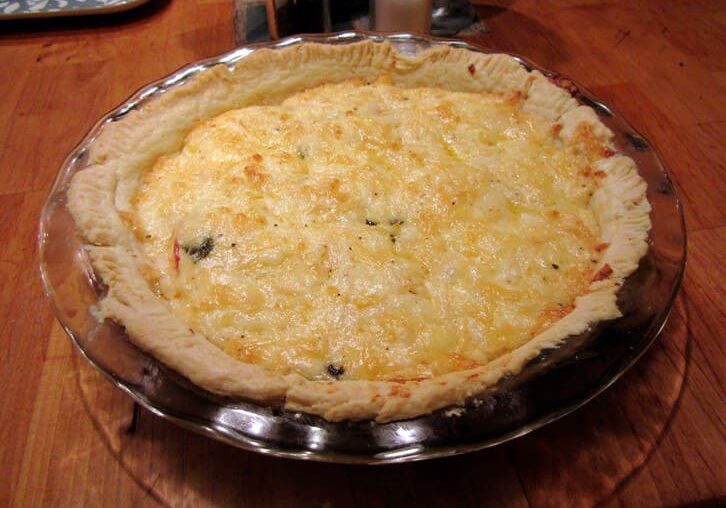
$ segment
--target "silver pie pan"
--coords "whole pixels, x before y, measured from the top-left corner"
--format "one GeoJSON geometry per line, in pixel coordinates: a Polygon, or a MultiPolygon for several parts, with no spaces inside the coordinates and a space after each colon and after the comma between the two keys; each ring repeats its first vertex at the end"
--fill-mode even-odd
{"type": "Polygon", "coordinates": [[[581,103],[591,106],[615,135],[618,149],[635,160],[648,186],[648,198],[653,208],[650,247],[636,272],[626,280],[617,298],[622,318],[600,324],[581,336],[569,337],[559,348],[544,350],[516,376],[504,378],[495,386],[469,399],[463,408],[448,408],[414,419],[380,424],[370,421],[332,423],[313,415],[291,412],[246,401],[221,398],[197,388],[131,344],[122,327],[110,322],[97,322],[91,313],[105,289],[94,274],[66,206],[66,192],[72,175],[86,167],[88,149],[105,125],[119,120],[131,110],[140,109],[207,68],[222,64],[231,68],[261,48],[278,49],[303,43],[348,44],[365,40],[388,41],[401,52],[413,55],[434,46],[446,45],[484,53],[495,52],[459,41],[400,34],[387,35],[353,32],[328,35],[303,35],[239,48],[218,57],[196,62],[136,92],[124,103],[100,119],[62,164],[42,211],[39,234],[40,269],[45,291],[63,328],[85,358],[119,388],[152,413],[187,428],[241,448],[275,456],[342,463],[386,464],[449,456],[493,446],[528,433],[579,408],[611,385],[644,353],[663,328],[681,282],[685,265],[686,234],[682,209],[670,177],[650,143],[640,135],[617,113],[572,81],[513,54],[526,68],[538,70],[570,89],[581,103]]]}

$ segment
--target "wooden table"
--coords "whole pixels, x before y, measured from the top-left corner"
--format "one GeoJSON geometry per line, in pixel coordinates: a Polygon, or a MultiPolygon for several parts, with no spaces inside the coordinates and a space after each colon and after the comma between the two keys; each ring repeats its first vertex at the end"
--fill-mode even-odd
{"type": "Polygon", "coordinates": [[[60,162],[96,119],[143,85],[191,61],[219,54],[234,47],[231,0],[156,1],[128,13],[96,18],[0,22],[0,234],[0,338],[2,346],[0,404],[0,506],[154,506],[159,504],[198,506],[435,506],[676,505],[726,503],[726,366],[724,350],[726,283],[726,178],[724,138],[726,114],[726,5],[722,2],[600,1],[486,1],[478,8],[491,30],[475,40],[490,47],[521,53],[544,66],[572,76],[621,112],[659,149],[678,186],[685,206],[689,233],[689,263],[685,283],[666,329],[648,353],[613,387],[584,408],[532,434],[496,448],[449,459],[385,467],[344,466],[281,460],[237,450],[175,427],[142,410],[135,415],[130,400],[100,378],[80,359],[54,318],[41,289],[35,238],[39,211],[60,162]]]}

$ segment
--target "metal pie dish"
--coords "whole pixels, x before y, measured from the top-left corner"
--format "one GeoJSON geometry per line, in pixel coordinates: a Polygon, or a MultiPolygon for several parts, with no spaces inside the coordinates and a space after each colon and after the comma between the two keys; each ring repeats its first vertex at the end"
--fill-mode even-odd
{"type": "Polygon", "coordinates": [[[567,338],[559,347],[541,351],[518,375],[505,377],[496,385],[467,400],[465,406],[447,408],[409,420],[380,424],[370,421],[329,422],[319,417],[213,395],[193,385],[131,344],[122,327],[109,321],[97,322],[92,313],[105,289],[94,273],[66,205],[66,191],[73,175],[87,165],[88,148],[106,123],[117,121],[131,110],[139,108],[207,68],[220,64],[231,67],[261,48],[277,49],[303,43],[348,44],[365,40],[388,41],[402,53],[415,54],[433,46],[448,45],[484,53],[496,52],[457,41],[401,34],[385,35],[347,32],[329,35],[306,35],[242,47],[218,57],[194,63],[142,89],[97,122],[62,164],[42,211],[39,232],[40,269],[45,291],[61,324],[82,355],[108,379],[149,411],[187,428],[244,449],[282,457],[345,463],[385,464],[448,456],[493,446],[528,433],[577,409],[611,385],[644,353],[663,328],[679,288],[685,265],[686,235],[682,209],[673,185],[654,148],[617,113],[572,81],[513,54],[527,69],[537,69],[556,81],[565,82],[579,102],[592,107],[603,122],[614,132],[617,149],[634,160],[648,186],[647,195],[652,207],[649,249],[638,268],[625,282],[617,297],[623,317],[595,325],[587,333],[567,338]]]}

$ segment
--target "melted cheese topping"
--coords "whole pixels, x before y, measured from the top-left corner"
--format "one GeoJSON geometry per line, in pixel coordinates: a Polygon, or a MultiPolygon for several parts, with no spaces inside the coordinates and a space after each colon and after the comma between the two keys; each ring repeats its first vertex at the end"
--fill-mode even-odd
{"type": "Polygon", "coordinates": [[[189,133],[181,152],[162,158],[145,174],[133,198],[129,219],[155,269],[154,283],[177,315],[233,357],[282,373],[297,372],[311,379],[329,378],[385,380],[418,379],[481,365],[523,344],[571,310],[576,297],[586,291],[597,259],[598,227],[588,204],[596,183],[584,150],[563,147],[549,124],[520,112],[517,98],[429,89],[402,89],[381,83],[348,83],[322,86],[291,97],[280,105],[247,107],[211,119],[189,133]]]}

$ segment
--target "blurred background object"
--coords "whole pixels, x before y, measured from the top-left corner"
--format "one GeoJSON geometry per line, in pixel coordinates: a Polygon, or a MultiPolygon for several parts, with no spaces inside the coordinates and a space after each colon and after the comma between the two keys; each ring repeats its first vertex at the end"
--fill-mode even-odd
{"type": "Polygon", "coordinates": [[[110,14],[125,11],[142,5],[150,0],[57,0],[53,1],[45,0],[14,0],[12,1],[0,1],[0,20],[9,20],[33,18],[45,18],[94,15],[101,14],[110,14]]]}
{"type": "Polygon", "coordinates": [[[470,29],[474,23],[477,32],[487,31],[482,21],[476,23],[476,11],[468,0],[235,0],[235,22],[238,44],[279,38],[302,33],[318,33],[344,31],[353,29],[386,32],[430,33],[441,36],[452,36],[465,29],[470,29]]]}
{"type": "Polygon", "coordinates": [[[266,12],[270,36],[275,39],[299,33],[316,33],[332,31],[332,27],[330,11],[330,0],[266,0],[266,12]]]}
{"type": "Polygon", "coordinates": [[[370,0],[371,9],[369,17],[371,30],[381,32],[406,32],[422,34],[428,34],[431,28],[432,0],[370,0]]]}
{"type": "Polygon", "coordinates": [[[433,0],[433,4],[430,33],[439,36],[451,36],[456,34],[474,23],[476,19],[476,14],[474,8],[468,0],[433,0]]]}

